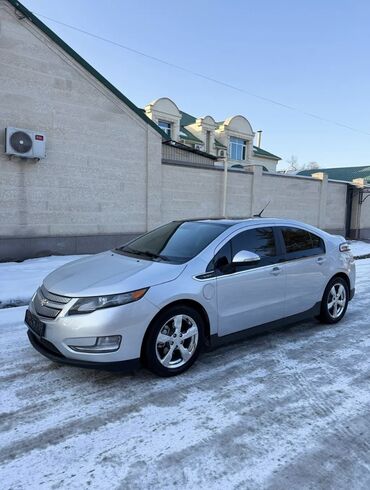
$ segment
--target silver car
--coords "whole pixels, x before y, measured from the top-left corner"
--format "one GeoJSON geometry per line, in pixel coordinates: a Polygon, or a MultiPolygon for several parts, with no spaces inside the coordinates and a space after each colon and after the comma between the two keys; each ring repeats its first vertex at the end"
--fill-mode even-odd
{"type": "Polygon", "coordinates": [[[262,329],[285,325],[312,316],[326,323],[335,323],[342,319],[355,290],[355,265],[348,244],[343,237],[331,235],[310,225],[290,220],[263,218],[247,219],[201,219],[172,222],[143,235],[120,248],[77,260],[61,267],[48,275],[32,299],[25,318],[31,343],[40,352],[54,361],[85,367],[117,369],[137,367],[140,363],[160,376],[171,376],[184,372],[192,365],[202,350],[245,334],[250,334],[262,329]]]}

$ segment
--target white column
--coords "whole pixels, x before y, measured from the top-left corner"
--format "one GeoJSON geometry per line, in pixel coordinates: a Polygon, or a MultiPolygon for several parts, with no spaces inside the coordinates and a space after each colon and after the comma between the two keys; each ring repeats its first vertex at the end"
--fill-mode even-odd
{"type": "Polygon", "coordinates": [[[267,203],[261,198],[269,198],[269,196],[262,196],[261,192],[263,175],[262,171],[262,167],[257,165],[248,168],[253,171],[252,189],[251,196],[251,216],[260,213],[263,207],[267,203]]]}
{"type": "Polygon", "coordinates": [[[246,157],[247,163],[251,163],[253,158],[253,141],[247,141],[247,159],[246,157]]]}
{"type": "Polygon", "coordinates": [[[226,212],[227,202],[227,196],[228,176],[228,163],[226,158],[225,157],[224,164],[224,168],[223,177],[224,175],[223,184],[224,184],[223,189],[223,199],[222,212],[222,216],[226,218],[227,216],[226,212]]]}

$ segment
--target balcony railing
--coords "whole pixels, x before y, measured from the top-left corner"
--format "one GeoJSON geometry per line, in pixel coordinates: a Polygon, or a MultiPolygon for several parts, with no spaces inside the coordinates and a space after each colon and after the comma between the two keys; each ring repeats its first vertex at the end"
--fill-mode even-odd
{"type": "Polygon", "coordinates": [[[170,141],[162,144],[162,163],[181,164],[191,164],[208,167],[214,167],[214,164],[217,159],[217,157],[195,149],[188,147],[187,146],[177,142],[170,141]]]}

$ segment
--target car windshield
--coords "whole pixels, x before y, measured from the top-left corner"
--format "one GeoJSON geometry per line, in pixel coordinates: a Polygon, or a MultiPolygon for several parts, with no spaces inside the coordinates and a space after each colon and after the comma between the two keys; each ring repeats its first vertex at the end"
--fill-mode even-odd
{"type": "Polygon", "coordinates": [[[150,260],[166,261],[172,263],[185,263],[197,255],[229,226],[223,223],[201,221],[203,222],[192,221],[187,222],[171,222],[135,239],[124,246],[114,250],[117,252],[136,256],[150,260]]]}

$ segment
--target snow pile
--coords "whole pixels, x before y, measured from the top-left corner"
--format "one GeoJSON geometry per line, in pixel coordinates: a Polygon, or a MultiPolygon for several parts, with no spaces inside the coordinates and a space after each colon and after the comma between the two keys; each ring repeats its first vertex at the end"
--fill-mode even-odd
{"type": "Polygon", "coordinates": [[[24,305],[28,304],[33,294],[41,284],[44,278],[51,272],[57,268],[69,262],[84,257],[81,255],[74,255],[72,256],[53,256],[26,260],[20,263],[12,262],[4,263],[0,263],[0,309],[12,306],[24,305]]]}
{"type": "Polygon", "coordinates": [[[361,241],[357,241],[353,240],[355,241],[349,241],[352,253],[356,258],[360,258],[366,256],[370,256],[370,243],[365,242],[361,241]]]}

